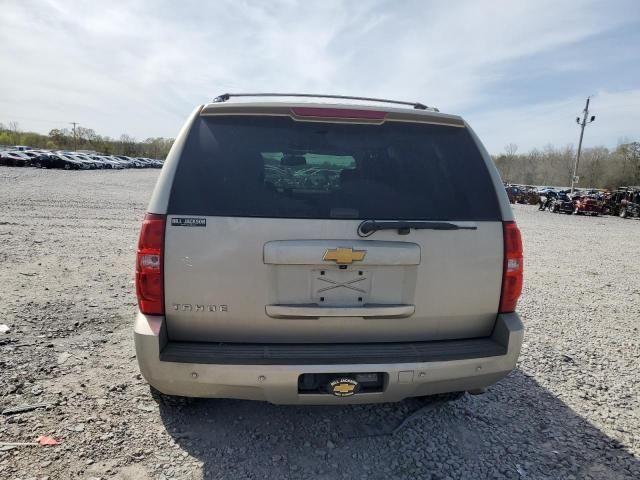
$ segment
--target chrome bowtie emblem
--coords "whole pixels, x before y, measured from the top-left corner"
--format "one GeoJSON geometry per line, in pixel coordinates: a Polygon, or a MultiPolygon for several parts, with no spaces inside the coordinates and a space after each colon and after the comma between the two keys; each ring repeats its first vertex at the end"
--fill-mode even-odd
{"type": "Polygon", "coordinates": [[[355,261],[361,261],[365,258],[366,250],[354,250],[353,248],[339,247],[335,249],[328,249],[325,253],[323,257],[323,261],[335,261],[339,265],[347,265],[351,264],[355,261]]]}

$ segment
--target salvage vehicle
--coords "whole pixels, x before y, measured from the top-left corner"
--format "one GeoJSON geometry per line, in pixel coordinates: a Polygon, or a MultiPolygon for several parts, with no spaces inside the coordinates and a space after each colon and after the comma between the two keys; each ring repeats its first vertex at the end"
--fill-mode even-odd
{"type": "Polygon", "coordinates": [[[627,191],[625,197],[620,201],[619,214],[620,218],[635,218],[640,217],[640,188],[636,187],[630,187],[627,191]]]}
{"type": "Polygon", "coordinates": [[[628,201],[623,201],[620,209],[619,216],[622,218],[635,218],[640,217],[640,204],[628,201]]]}
{"type": "Polygon", "coordinates": [[[539,203],[538,210],[543,211],[550,208],[552,204],[554,199],[557,198],[558,193],[555,190],[549,189],[539,192],[539,203]]]}
{"type": "Polygon", "coordinates": [[[549,211],[553,213],[561,213],[572,214],[574,211],[574,204],[572,200],[566,192],[562,191],[557,194],[556,198],[553,199],[548,207],[549,211]]]}
{"type": "Polygon", "coordinates": [[[627,192],[619,189],[612,192],[606,193],[603,200],[603,214],[607,215],[611,215],[618,216],[620,212],[619,211],[620,203],[624,198],[627,192]]]}
{"type": "Polygon", "coordinates": [[[523,198],[521,203],[531,205],[535,205],[539,204],[540,200],[540,195],[538,191],[533,187],[525,187],[524,192],[523,198]]]}
{"type": "Polygon", "coordinates": [[[510,204],[521,203],[527,203],[524,201],[525,197],[525,193],[520,187],[512,185],[506,185],[505,188],[510,204]]]}
{"type": "Polygon", "coordinates": [[[597,216],[602,213],[602,202],[590,195],[578,195],[573,197],[574,215],[586,215],[597,216]]]}
{"type": "Polygon", "coordinates": [[[418,103],[348,97],[283,94],[227,94],[195,109],[175,141],[159,177],[141,227],[137,251],[135,282],[139,308],[134,325],[136,359],[156,399],[171,402],[176,397],[208,397],[262,400],[278,404],[334,404],[384,402],[441,394],[449,399],[493,385],[516,367],[524,331],[516,309],[523,283],[523,256],[521,236],[499,175],[489,154],[464,119],[418,103]],[[264,97],[287,97],[287,101],[263,101],[264,97]],[[253,101],[234,101],[239,96],[256,97],[253,101]]]}

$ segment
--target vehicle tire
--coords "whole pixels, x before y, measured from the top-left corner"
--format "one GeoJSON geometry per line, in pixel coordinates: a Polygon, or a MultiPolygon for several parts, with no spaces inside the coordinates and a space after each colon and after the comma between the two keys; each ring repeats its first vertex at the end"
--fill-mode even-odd
{"type": "Polygon", "coordinates": [[[36,162],[35,164],[36,168],[42,168],[42,166],[41,162],[36,162]]]}
{"type": "Polygon", "coordinates": [[[62,167],[66,170],[70,170],[71,168],[72,167],[68,164],[64,164],[64,167],[62,167]]]}
{"type": "Polygon", "coordinates": [[[170,395],[165,394],[159,391],[153,387],[149,385],[150,392],[152,397],[155,402],[161,405],[172,408],[179,408],[188,406],[194,403],[195,399],[191,397],[186,397],[170,395]]]}

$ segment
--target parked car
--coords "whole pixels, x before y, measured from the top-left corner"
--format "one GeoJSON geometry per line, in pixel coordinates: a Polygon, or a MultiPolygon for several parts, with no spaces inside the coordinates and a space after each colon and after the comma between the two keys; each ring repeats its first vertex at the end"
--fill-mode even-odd
{"type": "Polygon", "coordinates": [[[566,192],[562,191],[557,194],[548,207],[548,210],[553,213],[561,213],[572,214],[574,210],[574,205],[572,200],[566,192]]]}
{"type": "Polygon", "coordinates": [[[89,157],[82,154],[78,154],[73,152],[65,152],[64,155],[68,158],[70,158],[83,163],[87,165],[89,169],[95,169],[99,168],[100,164],[89,157]]]}
{"type": "Polygon", "coordinates": [[[155,166],[153,160],[146,158],[138,157],[134,159],[139,162],[143,165],[143,168],[151,168],[155,166]]]}
{"type": "Polygon", "coordinates": [[[100,159],[93,155],[83,154],[79,153],[75,153],[74,156],[83,160],[93,165],[93,168],[102,169],[106,168],[107,164],[100,159]]]}
{"type": "Polygon", "coordinates": [[[548,189],[550,190],[544,190],[540,195],[539,206],[539,210],[543,211],[550,208],[552,204],[554,199],[557,197],[558,193],[554,190],[548,189]]]}
{"type": "Polygon", "coordinates": [[[128,168],[141,168],[142,164],[134,159],[130,157],[122,155],[116,155],[116,157],[125,162],[128,168]]]}
{"type": "Polygon", "coordinates": [[[0,165],[21,167],[30,166],[31,158],[22,151],[15,150],[13,151],[5,151],[0,154],[0,165]]]}
{"type": "Polygon", "coordinates": [[[522,203],[530,205],[537,205],[540,201],[540,195],[534,187],[526,187],[524,191],[524,196],[522,200],[522,203]]]}
{"type": "Polygon", "coordinates": [[[603,214],[608,215],[612,215],[619,216],[619,210],[620,202],[624,197],[626,193],[625,191],[617,190],[612,192],[606,193],[603,200],[603,214]]]}
{"type": "Polygon", "coordinates": [[[121,169],[125,168],[122,163],[113,159],[112,157],[104,155],[91,155],[91,158],[104,164],[104,168],[111,169],[121,169]]]}
{"type": "Polygon", "coordinates": [[[140,168],[162,168],[163,161],[146,157],[138,157],[134,158],[123,155],[116,156],[97,153],[91,150],[70,151],[66,150],[53,151],[25,146],[12,146],[0,145],[0,165],[15,166],[30,166],[38,168],[62,168],[73,169],[77,168],[90,169],[102,168],[111,169],[140,168]]]}
{"type": "Polygon", "coordinates": [[[636,187],[632,187],[627,190],[625,197],[621,200],[619,210],[619,216],[622,218],[640,217],[640,188],[636,187]]]}
{"type": "Polygon", "coordinates": [[[100,157],[104,162],[112,164],[112,168],[119,169],[123,169],[128,168],[128,167],[127,163],[116,157],[111,155],[99,155],[99,159],[100,157]]]}
{"type": "Polygon", "coordinates": [[[622,204],[619,215],[622,218],[635,218],[640,217],[640,204],[624,200],[622,204]]]}
{"type": "Polygon", "coordinates": [[[603,201],[603,213],[625,218],[628,216],[633,216],[633,206],[629,209],[629,204],[640,203],[640,199],[637,199],[636,195],[640,192],[640,187],[619,187],[618,189],[605,195],[603,201]],[[634,196],[637,200],[634,201],[634,196]]]}
{"type": "Polygon", "coordinates": [[[602,203],[598,199],[593,196],[589,195],[578,195],[573,198],[574,208],[574,214],[579,215],[586,215],[597,216],[602,213],[602,203]]]}
{"type": "MultiPolygon", "coordinates": [[[[37,151],[33,150],[37,154],[33,156],[31,162],[31,166],[38,168],[55,168],[54,164],[55,164],[54,152],[41,150],[37,151]]],[[[31,153],[29,152],[25,152],[26,154],[31,153]]]]}
{"type": "Polygon", "coordinates": [[[70,155],[66,155],[61,153],[56,153],[51,155],[53,168],[61,168],[67,170],[76,170],[81,169],[86,170],[91,168],[90,164],[74,157],[70,155]]]}
{"type": "Polygon", "coordinates": [[[523,196],[524,198],[524,193],[519,187],[511,185],[507,185],[505,188],[510,203],[513,204],[517,203],[521,203],[523,196]]]}
{"type": "Polygon", "coordinates": [[[142,224],[136,258],[136,288],[139,308],[134,329],[137,362],[156,399],[168,396],[244,398],[282,404],[335,404],[398,401],[406,398],[445,393],[456,399],[460,392],[487,387],[508,374],[516,366],[524,331],[515,309],[522,286],[522,243],[513,213],[493,161],[463,119],[416,104],[409,108],[356,104],[237,102],[225,95],[220,101],[196,108],[169,153],[165,174],[160,176],[142,224]]]}

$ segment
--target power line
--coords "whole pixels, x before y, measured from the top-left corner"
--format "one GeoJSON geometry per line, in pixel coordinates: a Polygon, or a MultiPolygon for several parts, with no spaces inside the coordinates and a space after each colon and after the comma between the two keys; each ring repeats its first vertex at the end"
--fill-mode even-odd
{"type": "Polygon", "coordinates": [[[582,144],[584,134],[584,130],[587,125],[595,121],[596,116],[591,116],[589,120],[587,121],[589,113],[589,105],[591,96],[587,97],[585,107],[583,111],[583,118],[581,122],[579,117],[576,118],[576,122],[581,126],[581,130],[579,140],[578,148],[575,162],[574,167],[573,175],[571,181],[571,195],[574,191],[574,186],[578,181],[577,173],[581,154],[582,144]]]}

